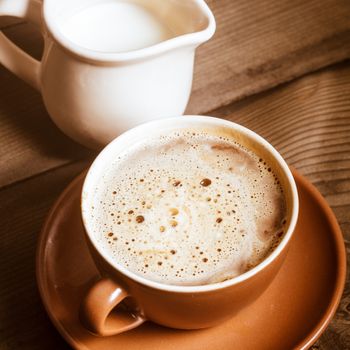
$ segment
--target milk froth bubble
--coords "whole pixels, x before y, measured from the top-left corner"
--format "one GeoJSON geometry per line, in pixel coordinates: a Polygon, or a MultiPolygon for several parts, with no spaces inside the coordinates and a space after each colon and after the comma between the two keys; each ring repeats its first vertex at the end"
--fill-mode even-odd
{"type": "Polygon", "coordinates": [[[145,278],[165,284],[182,285],[203,285],[224,281],[244,273],[264,260],[278,244],[284,232],[286,209],[285,197],[278,178],[271,165],[231,138],[200,131],[182,130],[141,142],[122,154],[117,156],[105,173],[95,190],[91,219],[92,229],[98,243],[114,262],[145,278]]]}

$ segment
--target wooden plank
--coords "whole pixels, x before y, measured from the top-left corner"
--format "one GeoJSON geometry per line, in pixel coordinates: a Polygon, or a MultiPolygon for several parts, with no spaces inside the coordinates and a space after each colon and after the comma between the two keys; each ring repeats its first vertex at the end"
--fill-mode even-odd
{"type": "MultiPolygon", "coordinates": [[[[214,38],[198,50],[192,96],[187,113],[205,113],[247,95],[252,94],[326,65],[349,57],[350,49],[350,2],[346,0],[311,0],[307,1],[269,0],[257,1],[247,0],[211,0],[207,2],[212,9],[217,19],[217,32],[214,38]]],[[[0,66],[0,155],[2,171],[0,178],[0,187],[86,156],[86,151],[63,135],[49,119],[39,95],[0,66]]],[[[41,56],[42,47],[41,36],[35,28],[27,24],[20,24],[6,28],[4,32],[20,46],[37,58],[41,56]]]]}
{"type": "Polygon", "coordinates": [[[74,176],[88,165],[85,163],[76,163],[39,176],[0,191],[0,220],[1,224],[0,257],[0,325],[1,330],[0,343],[0,350],[25,349],[70,349],[64,341],[58,334],[49,320],[44,309],[36,286],[35,269],[35,253],[38,234],[49,208],[58,195],[74,176]]]}
{"type": "Polygon", "coordinates": [[[189,113],[200,114],[242,98],[267,89],[330,64],[350,57],[350,2],[346,0],[296,0],[292,1],[284,0],[273,1],[269,0],[258,1],[250,0],[209,0],[208,3],[215,15],[217,23],[217,32],[212,40],[201,47],[198,51],[192,97],[188,109],[189,113]]]}

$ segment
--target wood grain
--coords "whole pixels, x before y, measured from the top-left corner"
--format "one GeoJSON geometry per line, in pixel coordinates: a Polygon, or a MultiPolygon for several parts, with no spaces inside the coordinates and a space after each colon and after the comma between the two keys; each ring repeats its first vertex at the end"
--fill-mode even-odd
{"type": "Polygon", "coordinates": [[[262,91],[329,64],[348,58],[350,53],[350,2],[346,0],[293,0],[269,1],[240,0],[236,1],[226,0],[212,0],[207,2],[212,9],[217,19],[217,32],[212,40],[198,50],[196,72],[193,91],[188,111],[195,114],[201,114],[219,106],[226,105],[243,97],[262,91]]]}
{"type": "MultiPolygon", "coordinates": [[[[346,0],[293,0],[264,0],[260,1],[248,0],[211,0],[207,2],[215,14],[217,25],[217,32],[211,41],[199,48],[196,62],[192,96],[186,113],[202,114],[248,95],[258,92],[324,66],[350,57],[350,2],[346,0]]],[[[4,170],[0,177],[0,187],[81,158],[86,155],[83,149],[60,133],[49,119],[39,95],[0,66],[0,127],[2,131],[0,139],[0,159],[4,170]]],[[[3,31],[20,46],[35,57],[40,59],[42,48],[41,34],[32,26],[24,23],[8,22],[8,18],[3,18],[0,26],[7,27],[3,31]]]]}
{"type": "Polygon", "coordinates": [[[42,224],[50,206],[69,181],[88,165],[85,163],[76,163],[39,176],[0,191],[0,219],[1,225],[0,258],[0,350],[25,349],[65,349],[69,348],[55,330],[48,318],[43,307],[36,287],[35,268],[35,254],[37,238],[42,224]]]}

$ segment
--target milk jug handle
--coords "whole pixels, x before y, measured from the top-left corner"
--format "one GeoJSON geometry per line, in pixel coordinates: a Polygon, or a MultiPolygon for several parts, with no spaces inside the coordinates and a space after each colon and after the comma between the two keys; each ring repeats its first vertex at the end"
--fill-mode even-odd
{"type": "MultiPolygon", "coordinates": [[[[22,50],[12,42],[0,31],[0,63],[6,67],[6,68],[38,90],[40,90],[40,70],[41,62],[33,58],[22,50]]],[[[22,18],[32,23],[37,24],[41,29],[41,20],[42,16],[41,12],[42,8],[42,2],[38,0],[0,0],[0,16],[10,16],[22,18]]]]}

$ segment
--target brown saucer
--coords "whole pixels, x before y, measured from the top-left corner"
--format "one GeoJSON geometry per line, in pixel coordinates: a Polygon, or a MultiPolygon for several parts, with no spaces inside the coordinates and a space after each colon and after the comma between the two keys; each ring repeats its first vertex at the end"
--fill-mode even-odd
{"type": "Polygon", "coordinates": [[[314,343],[327,326],[335,312],[341,297],[345,280],[346,259],[343,238],[333,213],[320,193],[304,178],[294,171],[300,198],[300,213],[297,228],[285,263],[273,283],[256,302],[222,325],[205,330],[185,331],[170,329],[148,322],[136,329],[116,336],[99,338],[88,333],[80,324],[77,311],[83,294],[99,275],[88,253],[84,238],[80,215],[80,194],[84,173],[75,179],[62,194],[49,214],[40,236],[37,255],[37,279],[43,302],[52,321],[64,338],[76,349],[92,350],[121,349],[130,350],[143,348],[143,350],[168,349],[252,349],[256,350],[291,349],[306,349],[314,343]]]}

